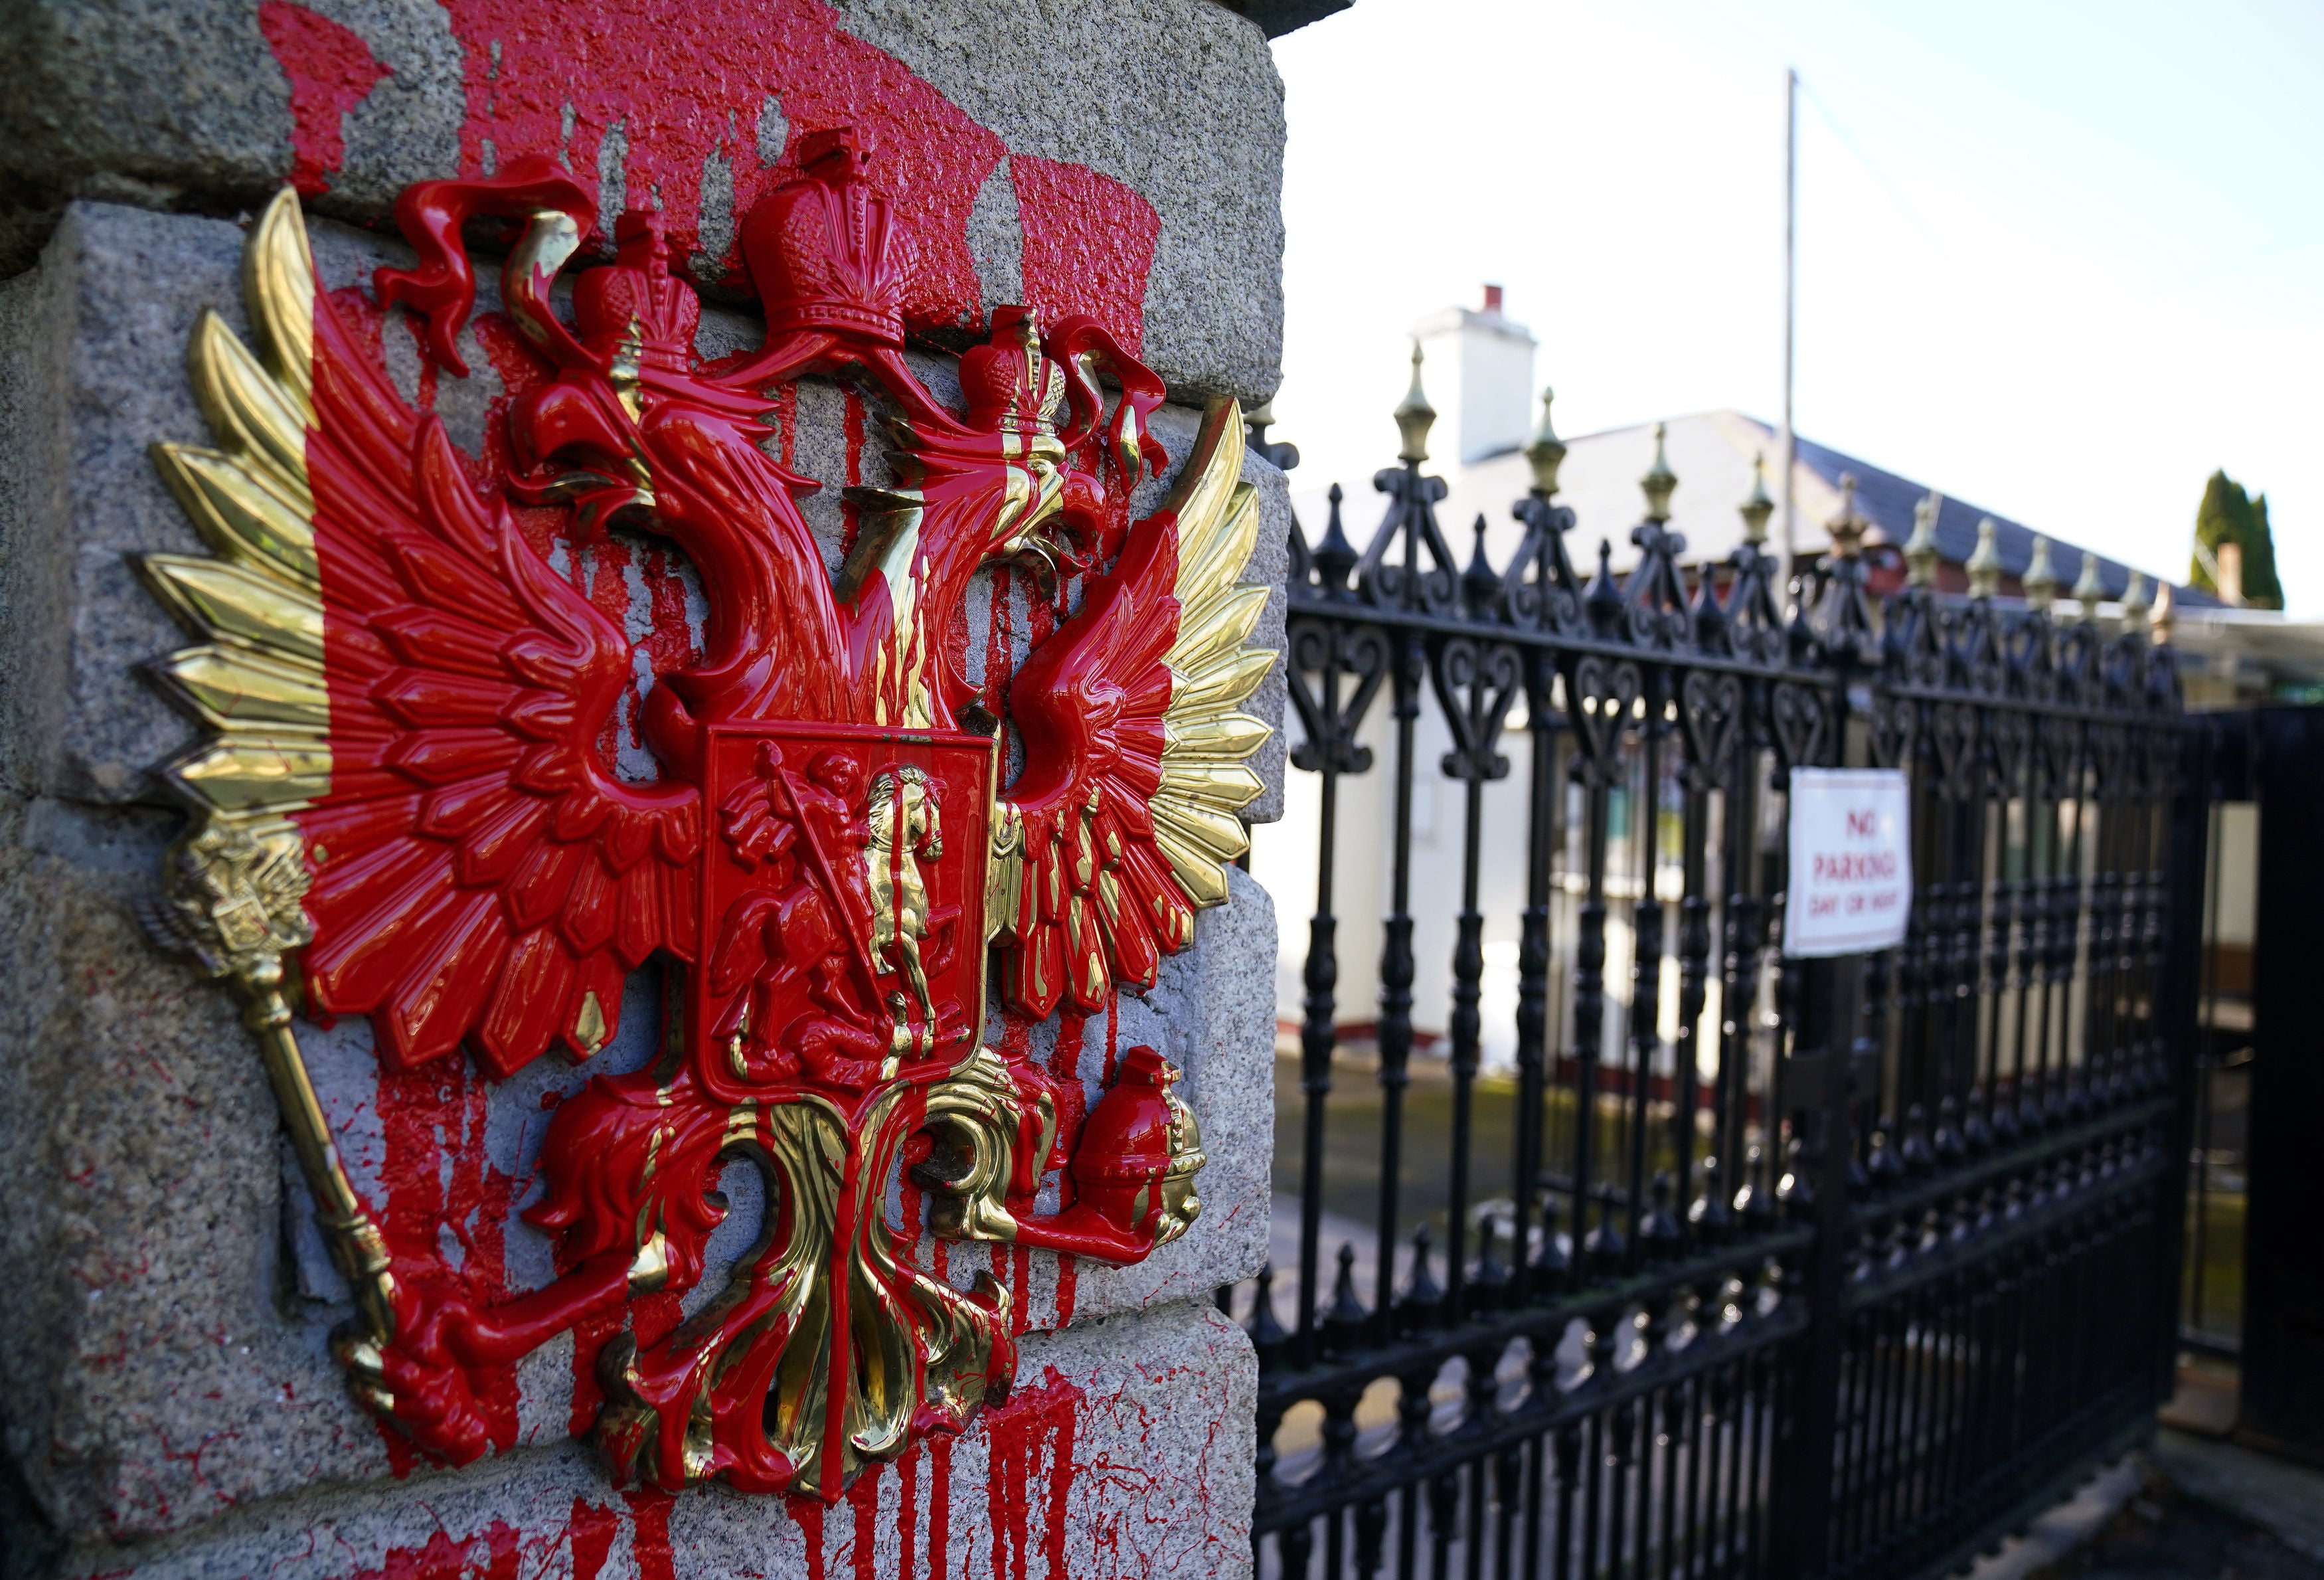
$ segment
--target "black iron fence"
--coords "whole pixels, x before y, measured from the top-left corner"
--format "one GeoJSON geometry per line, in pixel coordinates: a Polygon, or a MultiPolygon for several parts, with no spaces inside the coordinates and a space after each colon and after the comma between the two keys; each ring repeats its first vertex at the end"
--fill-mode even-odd
{"type": "Polygon", "coordinates": [[[2146,1428],[2172,1370],[2202,822],[2199,735],[2183,727],[2170,648],[2152,642],[2134,600],[2116,635],[2053,607],[2037,574],[2024,601],[1938,596],[1920,544],[1910,585],[1874,600],[1852,509],[1831,525],[1833,548],[1783,587],[1755,494],[1742,545],[1723,564],[1686,564],[1659,449],[1627,574],[1576,569],[1547,424],[1527,451],[1536,486],[1513,507],[1524,537],[1508,564],[1457,556],[1434,517],[1446,486],[1424,472],[1425,420],[1413,421],[1378,532],[1360,550],[1333,518],[1318,542],[1295,533],[1288,631],[1298,770],[1315,778],[1319,851],[1299,1036],[1299,1215],[1297,1265],[1220,1298],[1250,1326],[1260,1356],[1255,1548],[1267,1575],[1908,1575],[1953,1566],[2146,1428]],[[1783,958],[1787,772],[1808,765],[1897,766],[1910,775],[1914,895],[1902,947],[1839,962],[1783,958]],[[1457,906],[1441,1061],[1416,1050],[1414,795],[1433,775],[1460,800],[1459,873],[1425,872],[1420,890],[1457,906]],[[1521,863],[1512,1072],[1485,1069],[1486,877],[1521,863]],[[1326,1243],[1327,1162],[1372,1151],[1362,1235],[1326,1243]],[[1333,901],[1338,867],[1378,848],[1385,867],[1386,916],[1342,917],[1333,901]],[[1387,830],[1344,827],[1341,792],[1363,774],[1392,780],[1387,830]],[[1378,956],[1377,1005],[1340,1001],[1341,962],[1378,956]],[[1522,843],[1487,837],[1489,797],[1524,798],[1522,843]],[[1408,1204],[1417,1154],[1442,1211],[1408,1204]],[[1430,709],[1451,749],[1422,761],[1430,709]]]}

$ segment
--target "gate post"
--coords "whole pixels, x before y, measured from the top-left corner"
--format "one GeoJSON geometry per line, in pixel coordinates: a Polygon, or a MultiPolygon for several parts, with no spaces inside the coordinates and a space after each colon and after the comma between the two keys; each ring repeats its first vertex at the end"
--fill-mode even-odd
{"type": "Polygon", "coordinates": [[[962,1567],[1248,1576],[1256,1358],[1212,1297],[1266,1259],[1277,946],[1272,902],[1227,848],[1281,808],[1280,662],[1282,592],[1292,522],[1285,481],[1233,420],[1279,382],[1282,92],[1257,6],[1189,0],[1018,12],[955,4],[167,0],[120,27],[67,0],[9,5],[0,162],[0,1570],[24,1580],[362,1573],[915,1577],[962,1567]],[[1098,539],[1141,624],[1149,704],[1249,707],[1223,728],[1246,753],[1182,773],[1245,798],[1200,823],[1211,866],[1149,864],[1097,818],[1148,814],[1091,776],[1057,804],[1076,853],[1074,1003],[1025,992],[986,1021],[984,952],[1034,849],[980,791],[1010,698],[1051,694],[1031,656],[1084,652],[1047,573],[1098,539]],[[1112,1126],[1113,1183],[1060,1174],[1086,1213],[1185,1231],[1133,1265],[1001,1207],[1076,1146],[1112,1126]],[[375,907],[377,1014],[328,1014],[323,969],[283,971],[335,883],[375,907]],[[620,505],[574,496],[527,415],[575,399],[622,457],[620,505]],[[848,979],[832,1021],[749,1003],[717,1039],[705,984],[729,920],[750,990],[848,979]],[[420,827],[422,735],[460,731],[482,800],[420,827]],[[1152,951],[1097,958],[1088,940],[1189,873],[1213,906],[1197,919],[1163,894],[1152,951]],[[319,819],[362,794],[396,803],[391,877],[319,819]],[[714,772],[709,709],[673,733],[650,721],[736,653],[719,715],[738,758],[714,772]],[[235,778],[198,802],[260,830],[171,850],[186,786],[235,778]],[[413,613],[401,660],[345,612],[374,596],[413,613]],[[550,1128],[578,1189],[533,1211],[550,1128]],[[244,978],[252,1013],[140,928],[244,978]],[[940,443],[958,495],[908,497],[940,443]],[[1202,632],[1217,688],[1172,688],[1202,632]],[[832,946],[758,919],[801,903],[832,946]],[[762,885],[739,909],[709,903],[732,873],[762,885]],[[806,1040],[846,1021],[854,1053],[806,1040]]]}
{"type": "Polygon", "coordinates": [[[1808,1314],[1803,1362],[1794,1372],[1772,1502],[1779,1520],[1773,1545],[1784,1580],[1802,1580],[1826,1572],[1830,1558],[1829,1541],[1845,1321],[1847,1272],[1843,1252],[1849,1207],[1850,1108],[1858,1058],[1877,1051],[1862,1034],[1865,956],[1858,955],[1797,963],[1802,977],[1795,1051],[1785,1059],[1783,1073],[1787,1105],[1802,1126],[1802,1145],[1788,1198],[1796,1215],[1815,1231],[1805,1289],[1808,1314]]]}

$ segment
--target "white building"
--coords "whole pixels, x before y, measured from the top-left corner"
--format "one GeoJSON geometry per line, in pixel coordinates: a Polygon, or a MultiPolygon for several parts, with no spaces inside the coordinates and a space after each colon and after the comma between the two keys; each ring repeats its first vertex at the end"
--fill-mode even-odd
{"type": "MultiPolygon", "coordinates": [[[[1429,402],[1437,409],[1426,468],[1450,485],[1436,518],[1459,562],[1467,562],[1480,518],[1490,563],[1505,567],[1523,532],[1509,512],[1531,485],[1521,448],[1539,417],[1531,333],[1502,314],[1498,288],[1487,287],[1482,310],[1449,308],[1416,326],[1429,402]]],[[[1769,424],[1735,411],[1711,411],[1568,439],[1557,499],[1579,515],[1567,546],[1578,575],[1590,576],[1603,540],[1618,573],[1636,560],[1628,530],[1644,513],[1638,479],[1650,469],[1659,426],[1667,465],[1678,479],[1669,525],[1684,536],[1683,564],[1724,560],[1742,540],[1741,504],[1764,458],[1766,494],[1778,497],[1779,436],[1769,424]]],[[[1395,724],[1385,687],[1360,736],[1374,753],[1371,771],[1340,781],[1334,911],[1339,916],[1337,1019],[1348,1040],[1361,1041],[1377,1016],[1381,919],[1388,910],[1394,782],[1395,724]]],[[[1412,824],[1416,1028],[1423,1045],[1447,1023],[1462,869],[1465,787],[1437,768],[1452,742],[1429,698],[1417,725],[1412,824]]],[[[1501,743],[1510,772],[1484,790],[1479,908],[1485,918],[1484,1056],[1489,1068],[1513,1061],[1519,919],[1524,907],[1529,752],[1520,701],[1501,743]]],[[[1856,478],[1856,506],[1871,523],[1866,551],[1876,594],[1903,582],[1901,552],[1927,486],[1803,439],[1796,442],[1794,552],[1819,555],[1830,542],[1822,524],[1840,513],[1843,475],[1856,478]]],[[[1283,920],[1277,1012],[1287,1031],[1301,1020],[1307,930],[1299,919],[1314,905],[1321,781],[1296,771],[1288,776],[1285,820],[1254,830],[1253,871],[1276,895],[1283,920]]],[[[1627,903],[1641,891],[1628,839],[1636,822],[1627,795],[1617,793],[1610,826],[1607,983],[1610,999],[1605,1058],[1620,1058],[1633,965],[1627,903]]],[[[1941,588],[1966,590],[1963,568],[1990,513],[1946,498],[1937,516],[1941,588]]],[[[1993,516],[2004,597],[2016,597],[2034,545],[2031,528],[1993,516]]],[[[1342,530],[1360,550],[1370,541],[1386,508],[1384,497],[1367,489],[1342,501],[1342,530]]],[[[1331,478],[1300,478],[1292,499],[1311,545],[1324,534],[1331,478]]],[[[1575,919],[1554,914],[1553,1015],[1563,1006],[1575,919]]],[[[2084,550],[2052,540],[2052,562],[2061,588],[2080,578],[2084,550]]],[[[1676,1034],[1675,951],[1665,956],[1661,1036],[1676,1034]]],[[[2131,568],[2099,556],[2098,568],[2110,600],[2126,590],[2131,568]]],[[[2172,587],[2168,596],[2185,617],[2217,600],[2172,587]]],[[[1660,877],[1666,901],[1682,896],[1674,865],[1660,877]]]]}

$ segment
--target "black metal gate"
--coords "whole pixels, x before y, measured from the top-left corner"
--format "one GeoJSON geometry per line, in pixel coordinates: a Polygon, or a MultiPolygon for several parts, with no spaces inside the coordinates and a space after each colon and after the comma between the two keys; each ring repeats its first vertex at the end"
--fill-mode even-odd
{"type": "Polygon", "coordinates": [[[1577,573],[1564,546],[1575,515],[1554,502],[1562,446],[1538,438],[1514,559],[1458,560],[1434,517],[1446,490],[1411,457],[1378,476],[1388,513],[1360,552],[1333,521],[1313,548],[1295,532],[1289,617],[1296,766],[1320,781],[1320,848],[1299,1044],[1301,1230],[1289,1325],[1270,1277],[1220,1303],[1247,1320],[1260,1355],[1255,1546],[1264,1574],[1508,1576],[1932,1575],[1960,1563],[2145,1429],[2172,1375],[2202,816],[2200,733],[2184,727],[2172,655],[2132,609],[2119,635],[2053,610],[2038,584],[2024,605],[1937,595],[1923,554],[1903,591],[1873,600],[1851,510],[1785,619],[1760,496],[1745,505],[1746,542],[1725,565],[1683,568],[1659,451],[1628,575],[1577,573]],[[1895,765],[1910,775],[1916,893],[1901,948],[1833,963],[1782,958],[1787,771],[1803,765],[1895,765]],[[1462,808],[1444,1060],[1415,1053],[1414,796],[1440,773],[1462,808]],[[1482,1071],[1486,965],[1480,872],[1522,864],[1511,1076],[1482,1071]],[[1377,1148],[1364,1234],[1323,1264],[1327,1159],[1377,1148]],[[1388,914],[1359,933],[1334,910],[1334,867],[1367,840],[1383,846],[1388,914]],[[1341,960],[1377,948],[1379,992],[1368,1058],[1342,1049],[1341,960]],[[1385,832],[1343,826],[1341,792],[1362,774],[1391,776],[1393,818],[1385,832]],[[1524,839],[1488,839],[1487,799],[1508,780],[1525,804],[1524,839]],[[1452,749],[1421,762],[1417,732],[1432,699],[1452,749]],[[1442,1212],[1406,1205],[1442,1158],[1442,1212]],[[1450,1101],[1406,1111],[1425,1076],[1450,1101]]]}

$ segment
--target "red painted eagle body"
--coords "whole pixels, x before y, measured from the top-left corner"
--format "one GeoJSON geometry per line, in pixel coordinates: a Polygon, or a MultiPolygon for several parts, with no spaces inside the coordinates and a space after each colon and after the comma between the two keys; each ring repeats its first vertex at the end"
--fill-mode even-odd
{"type": "Polygon", "coordinates": [[[653,216],[622,217],[616,261],[578,274],[570,325],[549,308],[553,279],[596,220],[584,192],[547,160],[519,160],[492,180],[422,183],[398,209],[420,264],[379,275],[379,300],[424,314],[433,356],[450,371],[475,294],[461,226],[484,214],[526,223],[503,278],[505,307],[549,373],[509,405],[505,488],[480,488],[436,416],[413,411],[313,276],[295,203],[286,195],[256,227],[246,269],[259,358],[209,318],[196,335],[193,374],[222,449],[161,447],[160,465],[219,557],[148,557],[148,580],[208,643],[160,667],[216,736],[170,771],[205,819],[174,865],[170,928],[249,989],[269,951],[298,950],[312,1012],[370,1016],[382,1064],[401,1069],[466,1051],[502,1077],[555,1047],[586,1058],[613,1038],[628,975],[659,957],[687,974],[674,1057],[635,1075],[598,1077],[555,1115],[534,1221],[557,1236],[562,1279],[512,1305],[489,1306],[440,1264],[376,1266],[378,1313],[341,1340],[364,1400],[443,1457],[471,1459],[493,1438],[493,1377],[547,1336],[647,1290],[682,1290],[701,1278],[720,1168],[739,1154],[767,1169],[783,1207],[750,1268],[674,1335],[609,1345],[597,1437],[626,1474],[669,1487],[705,1478],[834,1498],[855,1469],[930,1429],[957,1429],[1012,1371],[1005,1294],[989,1281],[965,1296],[909,1265],[882,1203],[899,1167],[936,1193],[939,1230],[1132,1261],[1186,1226],[1200,1152],[1164,1061],[1131,1059],[1091,1129],[1163,1139],[1155,1158],[1074,1158],[1047,1078],[982,1043],[987,942],[1004,947],[1003,993],[1024,1014],[1102,1008],[1118,981],[1145,985],[1223,891],[1263,725],[1236,711],[1273,658],[1245,646],[1266,591],[1236,586],[1257,526],[1231,402],[1215,406],[1167,505],[1122,531],[1120,501],[1165,457],[1146,427],[1162,386],[1093,323],[1005,309],[961,365],[964,411],[938,403],[907,367],[895,302],[909,259],[846,134],[822,134],[804,179],[761,205],[742,233],[770,330],[758,352],[706,366],[692,350],[699,304],[668,268],[653,216]],[[621,778],[597,745],[633,670],[631,643],[520,532],[511,503],[562,504],[584,537],[617,522],[670,539],[696,566],[709,609],[699,661],[658,676],[641,720],[659,782],[621,778]],[[882,403],[898,485],[851,491],[862,527],[834,577],[797,503],[818,486],[761,448],[777,386],[809,374],[849,379],[882,403]],[[1081,575],[1082,600],[1007,687],[1025,768],[1004,787],[1001,737],[944,637],[979,568],[1001,559],[1081,575]],[[239,912],[218,876],[228,850],[272,885],[239,912]],[[1064,1164],[1065,1208],[1032,1213],[1043,1171],[1064,1164]],[[1093,369],[1120,385],[1110,413],[1093,369]]]}

